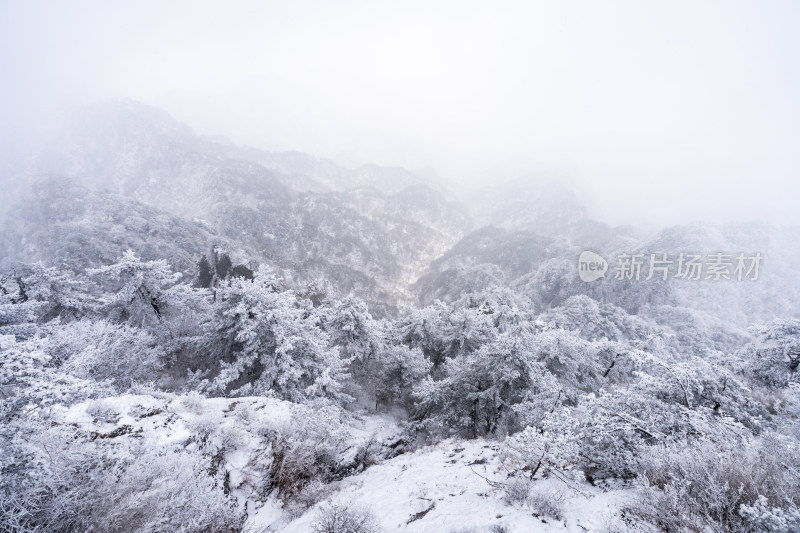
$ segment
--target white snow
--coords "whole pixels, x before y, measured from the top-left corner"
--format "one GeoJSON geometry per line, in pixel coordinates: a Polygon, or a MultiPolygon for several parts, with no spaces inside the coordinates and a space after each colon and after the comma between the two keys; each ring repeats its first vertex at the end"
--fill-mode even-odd
{"type": "MultiPolygon", "coordinates": [[[[128,395],[81,403],[64,410],[60,418],[64,424],[75,425],[88,434],[107,435],[127,425],[130,431],[114,438],[118,443],[127,438],[145,439],[152,446],[168,446],[197,452],[200,446],[225,448],[224,465],[232,492],[248,515],[245,532],[309,533],[320,507],[332,502],[365,506],[372,511],[386,532],[488,532],[500,527],[507,532],[557,532],[580,533],[599,531],[630,495],[631,489],[602,490],[585,483],[572,488],[555,479],[537,480],[531,490],[559,495],[564,517],[559,521],[533,514],[537,511],[528,505],[508,504],[501,484],[507,481],[508,474],[500,459],[501,443],[483,439],[470,440],[450,439],[372,465],[360,473],[332,484],[330,495],[298,516],[285,510],[283,503],[273,494],[265,498],[258,490],[265,480],[271,459],[271,445],[260,436],[265,429],[276,429],[292,422],[291,403],[260,397],[204,399],[198,395],[153,394],[128,395]]],[[[394,442],[398,435],[397,417],[386,414],[354,417],[350,427],[353,445],[346,453],[355,453],[359,445],[371,439],[378,443],[394,442]]]]}
{"type": "MultiPolygon", "coordinates": [[[[325,502],[321,502],[297,519],[285,525],[272,523],[274,530],[286,533],[308,533],[320,507],[329,501],[362,505],[371,509],[386,532],[441,532],[460,531],[489,532],[493,526],[503,526],[507,532],[558,532],[581,533],[599,530],[630,493],[623,489],[604,492],[587,484],[580,487],[582,495],[556,480],[541,480],[536,482],[533,489],[563,493],[564,522],[535,517],[531,509],[507,504],[502,490],[486,481],[503,482],[508,477],[498,458],[500,443],[481,439],[468,441],[450,439],[394,458],[335,484],[335,491],[325,502]]],[[[264,527],[266,523],[257,512],[247,525],[264,527]]]]}

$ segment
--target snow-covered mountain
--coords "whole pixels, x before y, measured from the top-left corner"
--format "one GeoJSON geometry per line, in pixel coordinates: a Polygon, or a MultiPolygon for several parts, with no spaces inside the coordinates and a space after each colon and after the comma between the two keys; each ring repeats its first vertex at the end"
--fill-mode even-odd
{"type": "Polygon", "coordinates": [[[0,532],[134,531],[347,533],[408,532],[792,532],[800,530],[800,276],[799,229],[756,223],[693,223],[649,232],[592,221],[575,195],[556,182],[522,180],[468,192],[426,173],[366,164],[355,168],[299,152],[267,152],[197,135],[161,110],[123,100],[82,109],[34,158],[15,158],[0,167],[8,187],[0,246],[0,532]]]}
{"type": "MultiPolygon", "coordinates": [[[[402,169],[368,165],[352,170],[303,154],[268,153],[235,147],[200,137],[162,111],[127,100],[93,106],[76,113],[57,137],[42,151],[31,173],[36,181],[67,181],[71,184],[59,186],[74,193],[79,186],[87,192],[68,194],[59,200],[64,207],[57,224],[78,224],[83,197],[102,194],[113,212],[108,239],[132,247],[144,229],[129,221],[139,216],[125,211],[151,210],[150,220],[178,216],[181,225],[202,225],[203,240],[182,238],[164,230],[149,239],[177,242],[183,254],[194,254],[198,259],[214,246],[250,262],[264,262],[282,270],[287,278],[300,283],[331,281],[330,287],[337,295],[353,292],[378,306],[391,308],[408,299],[406,289],[424,269],[472,226],[467,210],[440,187],[402,169]],[[324,187],[305,187],[302,176],[311,174],[326,183],[324,187]]],[[[55,251],[51,244],[61,230],[35,214],[31,207],[43,199],[38,191],[9,218],[22,229],[5,236],[5,258],[24,261],[53,260],[84,265],[67,250],[55,251]]],[[[192,270],[183,257],[176,266],[191,276],[192,270]]],[[[149,258],[160,257],[143,248],[142,253],[149,258]]]]}

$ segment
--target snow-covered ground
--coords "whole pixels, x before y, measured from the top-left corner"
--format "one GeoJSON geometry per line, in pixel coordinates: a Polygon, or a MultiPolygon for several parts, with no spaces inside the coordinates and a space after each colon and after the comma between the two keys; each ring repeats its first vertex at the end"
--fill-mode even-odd
{"type": "MultiPolygon", "coordinates": [[[[528,505],[508,505],[502,488],[493,483],[506,482],[507,474],[500,462],[500,443],[483,440],[448,440],[393,458],[337,483],[331,497],[279,530],[288,533],[308,533],[319,509],[328,501],[365,506],[371,509],[386,532],[485,532],[496,531],[519,532],[572,532],[602,531],[628,494],[625,490],[603,492],[587,485],[578,487],[581,493],[557,480],[540,480],[533,484],[532,493],[549,494],[563,506],[564,518],[559,521],[540,516],[528,505]]],[[[264,527],[257,512],[247,525],[264,527]]]]}
{"type": "MultiPolygon", "coordinates": [[[[557,519],[544,513],[533,503],[509,503],[505,486],[508,482],[508,470],[502,460],[502,444],[495,441],[450,439],[387,459],[376,458],[376,462],[359,473],[332,483],[317,504],[305,510],[287,506],[273,493],[265,495],[263,489],[272,459],[270,441],[265,436],[296,423],[290,403],[262,397],[204,399],[198,395],[184,396],[160,393],[122,396],[77,404],[63,411],[59,418],[92,440],[102,439],[124,453],[127,439],[142,439],[154,448],[167,447],[184,451],[208,454],[223,450],[222,458],[228,486],[248,515],[245,532],[309,533],[322,507],[336,503],[370,509],[385,532],[563,532],[576,533],[609,531],[619,508],[630,495],[630,489],[602,490],[584,483],[568,484],[555,479],[537,480],[532,484],[531,494],[561,509],[561,517],[557,519]]],[[[341,458],[345,464],[359,446],[371,439],[380,445],[395,441],[399,430],[392,416],[372,415],[352,418],[348,423],[350,445],[341,458]]]]}

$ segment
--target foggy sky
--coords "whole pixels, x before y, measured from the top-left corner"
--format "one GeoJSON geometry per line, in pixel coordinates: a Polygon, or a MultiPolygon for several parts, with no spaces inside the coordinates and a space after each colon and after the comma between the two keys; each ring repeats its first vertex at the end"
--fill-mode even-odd
{"type": "Polygon", "coordinates": [[[202,134],[225,134],[235,142],[273,150],[295,149],[350,162],[368,161],[411,168],[432,167],[442,176],[460,183],[486,183],[529,173],[566,176],[580,188],[597,217],[616,223],[766,218],[800,224],[796,203],[800,196],[800,5],[796,2],[453,2],[128,2],[94,1],[45,2],[4,0],[0,5],[0,142],[25,136],[73,106],[108,97],[128,97],[163,108],[202,134]]]}

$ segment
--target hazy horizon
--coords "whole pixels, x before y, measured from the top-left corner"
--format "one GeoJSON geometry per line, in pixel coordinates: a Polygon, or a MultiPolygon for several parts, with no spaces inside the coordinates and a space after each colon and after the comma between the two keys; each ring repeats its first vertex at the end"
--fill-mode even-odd
{"type": "Polygon", "coordinates": [[[6,2],[0,9],[0,67],[6,82],[1,90],[2,138],[7,142],[43,125],[49,128],[72,107],[104,99],[127,97],[162,108],[203,135],[225,135],[234,142],[268,150],[298,150],[348,163],[369,162],[415,170],[427,167],[456,184],[486,184],[528,175],[559,177],[571,182],[597,218],[615,224],[677,224],[694,220],[765,220],[797,224],[800,218],[792,203],[799,197],[800,87],[800,40],[794,31],[800,21],[800,6],[786,1],[759,5],[740,2],[673,3],[662,5],[616,2],[610,7],[585,2],[500,4],[491,9],[477,4],[447,3],[436,4],[276,3],[142,2],[126,5],[91,2],[6,2]]]}

